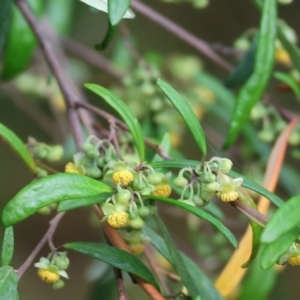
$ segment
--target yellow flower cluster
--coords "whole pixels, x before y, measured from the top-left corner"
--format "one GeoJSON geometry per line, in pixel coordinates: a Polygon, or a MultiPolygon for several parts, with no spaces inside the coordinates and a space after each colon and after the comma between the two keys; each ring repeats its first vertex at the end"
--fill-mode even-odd
{"type": "Polygon", "coordinates": [[[120,170],[122,171],[117,171],[113,173],[112,178],[114,183],[116,184],[121,183],[123,187],[124,186],[127,186],[131,181],[132,183],[133,178],[133,174],[129,171],[125,170],[120,170]]]}
{"type": "Polygon", "coordinates": [[[238,192],[236,191],[231,191],[226,193],[222,192],[217,192],[217,194],[216,194],[218,198],[225,202],[230,202],[236,200],[238,197],[238,192]]]}
{"type": "Polygon", "coordinates": [[[154,195],[156,196],[167,197],[170,195],[172,190],[171,191],[171,186],[168,184],[163,184],[156,186],[156,188],[153,194],[154,195]]]}
{"type": "Polygon", "coordinates": [[[55,282],[59,280],[60,279],[60,275],[54,272],[52,272],[48,270],[43,269],[39,268],[41,269],[38,269],[38,275],[42,280],[43,281],[50,284],[55,282]]]}
{"type": "Polygon", "coordinates": [[[128,222],[128,213],[122,211],[120,212],[115,212],[108,216],[108,217],[107,221],[110,226],[114,228],[119,228],[127,226],[128,222]]]}
{"type": "Polygon", "coordinates": [[[299,266],[300,264],[300,255],[296,255],[298,256],[293,256],[288,259],[288,263],[293,266],[299,266]]]}
{"type": "Polygon", "coordinates": [[[65,168],[65,172],[72,173],[82,174],[83,172],[77,167],[76,167],[74,163],[70,162],[66,164],[65,168]]]}
{"type": "Polygon", "coordinates": [[[291,59],[288,53],[285,49],[281,48],[279,49],[277,49],[275,53],[275,58],[277,62],[287,65],[290,65],[291,63],[291,59]]]}

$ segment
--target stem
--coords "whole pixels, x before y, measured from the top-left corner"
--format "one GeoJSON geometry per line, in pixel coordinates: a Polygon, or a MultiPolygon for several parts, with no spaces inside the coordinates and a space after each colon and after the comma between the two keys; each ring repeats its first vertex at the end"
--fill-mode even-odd
{"type": "Polygon", "coordinates": [[[36,256],[46,243],[47,241],[51,241],[55,231],[58,225],[65,213],[58,213],[50,222],[50,226],[48,230],[29,256],[25,261],[19,268],[17,271],[18,273],[18,278],[19,280],[27,269],[32,263],[36,256]]]}
{"type": "Polygon", "coordinates": [[[217,54],[215,52],[211,46],[208,43],[192,34],[172,21],[168,19],[151,8],[140,2],[136,0],[132,0],[131,7],[136,11],[140,13],[175,35],[176,36],[199,51],[200,52],[215,63],[227,71],[232,71],[233,67],[221,57],[217,54]]]}
{"type": "Polygon", "coordinates": [[[44,57],[53,74],[56,79],[62,93],[66,102],[68,107],[68,111],[71,127],[77,148],[81,150],[81,146],[83,143],[83,137],[81,131],[80,121],[73,103],[80,100],[77,94],[74,90],[55,55],[50,43],[46,40],[41,32],[40,33],[39,25],[34,16],[32,12],[27,4],[24,0],[15,0],[15,3],[26,20],[33,32],[36,37],[44,57]]]}

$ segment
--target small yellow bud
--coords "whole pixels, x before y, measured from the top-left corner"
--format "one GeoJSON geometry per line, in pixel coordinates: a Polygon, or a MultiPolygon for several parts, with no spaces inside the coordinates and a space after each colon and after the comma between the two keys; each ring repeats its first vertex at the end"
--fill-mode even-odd
{"type": "Polygon", "coordinates": [[[238,197],[238,192],[236,191],[232,191],[230,192],[225,193],[221,192],[217,192],[217,194],[216,194],[218,198],[225,202],[230,202],[236,200],[238,197]]]}
{"type": "Polygon", "coordinates": [[[291,59],[288,53],[285,49],[281,48],[282,49],[277,49],[275,53],[275,57],[276,61],[282,64],[286,65],[290,65],[291,63],[291,59]]]}
{"type": "Polygon", "coordinates": [[[133,178],[133,174],[129,171],[125,170],[120,170],[122,171],[118,171],[114,172],[112,178],[114,183],[116,184],[121,183],[123,187],[124,186],[127,186],[131,181],[132,183],[133,178]]]}
{"type": "Polygon", "coordinates": [[[65,168],[65,172],[72,173],[83,174],[82,170],[78,167],[76,167],[74,163],[70,162],[66,164],[65,168]]]}
{"type": "Polygon", "coordinates": [[[156,188],[153,194],[154,195],[156,196],[167,197],[170,195],[172,190],[171,191],[171,186],[168,184],[164,184],[156,186],[156,188]]]}
{"type": "Polygon", "coordinates": [[[127,213],[123,211],[119,212],[114,212],[113,214],[109,215],[107,221],[110,226],[114,228],[119,228],[127,226],[128,222],[128,218],[129,218],[127,213]]]}
{"type": "Polygon", "coordinates": [[[59,280],[60,279],[60,275],[54,272],[52,272],[48,270],[43,269],[39,268],[41,269],[38,269],[38,275],[42,280],[43,281],[47,283],[53,283],[59,280]]]}
{"type": "Polygon", "coordinates": [[[298,256],[293,256],[288,259],[288,263],[292,266],[299,266],[300,264],[300,255],[296,255],[298,256]]]}
{"type": "Polygon", "coordinates": [[[131,253],[134,254],[139,254],[144,252],[144,245],[139,243],[135,243],[137,244],[129,244],[128,246],[130,250],[131,253]]]}

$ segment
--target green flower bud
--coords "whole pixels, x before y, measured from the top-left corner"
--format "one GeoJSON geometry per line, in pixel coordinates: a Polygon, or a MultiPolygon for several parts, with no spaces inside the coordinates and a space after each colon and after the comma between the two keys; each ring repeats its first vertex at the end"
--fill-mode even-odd
{"type": "Polygon", "coordinates": [[[285,121],[281,120],[277,121],[275,124],[275,128],[277,132],[281,132],[282,131],[286,128],[287,124],[285,121]]]}
{"type": "Polygon", "coordinates": [[[97,160],[97,164],[99,168],[103,168],[105,164],[104,159],[104,157],[98,157],[97,160]]]}
{"type": "Polygon", "coordinates": [[[54,290],[57,290],[63,288],[65,283],[60,278],[59,280],[53,283],[52,286],[54,290]]]}
{"type": "Polygon", "coordinates": [[[128,207],[128,205],[127,205],[122,202],[123,203],[117,203],[115,206],[115,211],[118,212],[127,211],[128,207]]]}
{"type": "Polygon", "coordinates": [[[41,159],[45,159],[47,157],[48,151],[48,146],[44,145],[38,145],[34,147],[34,150],[37,158],[41,159]]]}
{"type": "Polygon", "coordinates": [[[211,192],[216,192],[218,189],[220,185],[218,182],[214,181],[215,182],[211,182],[203,185],[203,187],[206,191],[211,192]]]}
{"type": "Polygon", "coordinates": [[[48,176],[48,172],[45,170],[38,167],[36,168],[37,174],[37,175],[39,178],[48,176]]]}
{"type": "Polygon", "coordinates": [[[185,177],[181,176],[179,176],[175,178],[174,181],[173,180],[175,186],[181,188],[186,187],[188,185],[188,181],[185,177]]]}
{"type": "Polygon", "coordinates": [[[49,215],[51,212],[51,208],[48,206],[46,206],[38,210],[38,213],[44,215],[49,215]]]}
{"type": "Polygon", "coordinates": [[[49,147],[49,150],[46,157],[45,158],[47,161],[52,162],[58,161],[62,158],[64,150],[62,146],[60,145],[54,145],[56,146],[49,147]]]}
{"type": "Polygon", "coordinates": [[[96,179],[100,177],[102,173],[101,170],[96,167],[91,167],[93,168],[87,168],[86,171],[86,175],[96,179]]]}
{"type": "Polygon", "coordinates": [[[263,130],[258,133],[258,138],[262,141],[268,143],[273,141],[275,137],[273,130],[263,130]]]}
{"type": "Polygon", "coordinates": [[[128,224],[128,226],[134,229],[140,229],[144,226],[144,222],[138,215],[137,217],[133,219],[129,219],[128,224]]]}
{"type": "Polygon", "coordinates": [[[147,209],[149,208],[145,206],[141,206],[138,210],[138,212],[140,216],[141,217],[143,218],[148,216],[150,213],[149,209],[147,209]]]}
{"type": "Polygon", "coordinates": [[[195,205],[195,206],[200,207],[202,207],[208,204],[208,203],[209,202],[205,201],[198,196],[194,196],[193,199],[192,199],[195,205]]]}
{"type": "Polygon", "coordinates": [[[66,270],[68,268],[70,261],[69,263],[69,258],[64,254],[60,255],[57,255],[54,260],[53,263],[55,265],[61,270],[66,270]]]}
{"type": "Polygon", "coordinates": [[[116,194],[116,201],[119,202],[126,202],[128,203],[131,198],[131,192],[128,190],[124,189],[120,191],[116,194]]]}
{"type": "Polygon", "coordinates": [[[163,174],[159,173],[153,173],[149,175],[148,175],[147,179],[150,184],[156,185],[161,183],[163,179],[163,174]]]}
{"type": "Polygon", "coordinates": [[[138,218],[138,211],[136,210],[131,210],[133,211],[129,211],[129,218],[130,220],[134,220],[134,219],[138,218]]]}
{"type": "Polygon", "coordinates": [[[293,146],[296,146],[300,144],[300,134],[296,128],[295,131],[294,129],[289,137],[288,142],[288,143],[293,146]]]}
{"type": "Polygon", "coordinates": [[[234,42],[234,47],[239,50],[245,51],[249,49],[250,45],[250,44],[249,40],[243,37],[242,37],[238,39],[234,42]]]}

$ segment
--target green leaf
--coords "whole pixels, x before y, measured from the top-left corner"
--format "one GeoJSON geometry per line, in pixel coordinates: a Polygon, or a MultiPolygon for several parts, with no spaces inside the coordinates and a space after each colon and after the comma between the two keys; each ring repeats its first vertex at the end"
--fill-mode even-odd
{"type": "MultiPolygon", "coordinates": [[[[108,13],[108,5],[107,0],[79,0],[82,2],[100,11],[102,11],[108,13]]],[[[123,17],[125,19],[132,19],[136,16],[135,15],[131,9],[128,9],[123,17]]],[[[125,0],[122,2],[127,2],[129,0],[125,0]]],[[[120,0],[116,2],[121,2],[123,1],[121,0],[120,0]]]]}
{"type": "Polygon", "coordinates": [[[185,286],[188,291],[190,296],[194,299],[195,298],[199,295],[197,284],[195,281],[196,278],[193,278],[189,272],[178,249],[171,236],[168,230],[163,222],[157,213],[154,217],[160,231],[167,247],[168,249],[169,254],[174,267],[182,281],[184,286],[185,286]]]}
{"type": "Polygon", "coordinates": [[[273,266],[279,259],[282,255],[286,253],[292,244],[298,237],[300,233],[300,232],[299,228],[295,228],[290,231],[273,242],[265,245],[262,251],[261,258],[260,262],[263,269],[267,269],[273,266]]]}
{"type": "Polygon", "coordinates": [[[100,203],[104,202],[110,197],[114,194],[112,193],[107,193],[105,192],[98,195],[92,196],[90,197],[80,198],[72,200],[67,200],[63,201],[58,204],[57,211],[60,212],[67,211],[83,207],[89,206],[100,203]]]}
{"type": "MultiPolygon", "coordinates": [[[[165,133],[160,143],[159,142],[159,147],[163,148],[164,152],[168,155],[171,147],[171,140],[170,135],[169,133],[165,133]]],[[[156,153],[153,158],[151,163],[153,163],[158,161],[162,161],[163,159],[160,155],[156,153]]]]}
{"type": "MultiPolygon", "coordinates": [[[[190,274],[191,278],[196,279],[197,284],[196,289],[197,287],[198,292],[202,299],[207,299],[222,300],[222,297],[209,279],[193,261],[180,251],[181,256],[189,274],[190,274]]],[[[174,264],[172,258],[163,239],[156,233],[148,227],[143,227],[143,233],[150,238],[153,245],[173,266],[174,264]]]]}
{"type": "Polygon", "coordinates": [[[120,116],[126,124],[131,134],[135,144],[141,160],[142,161],[144,160],[145,152],[145,148],[143,138],[142,130],[140,125],[138,121],[132,112],[126,104],[116,96],[108,90],[98,85],[94,84],[84,84],[85,87],[104,99],[120,116]]]}
{"type": "Polygon", "coordinates": [[[62,245],[64,248],[73,250],[78,252],[89,256],[93,258],[104,262],[112,266],[130,273],[134,274],[150,283],[159,289],[156,281],[152,274],[142,262],[135,256],[127,252],[111,246],[103,244],[90,242],[73,242],[62,245]]]}
{"type": "Polygon", "coordinates": [[[66,200],[79,198],[80,199],[87,197],[94,196],[103,193],[112,192],[111,188],[105,184],[89,177],[83,175],[68,173],[62,173],[58,174],[52,175],[40,179],[33,182],[24,187],[14,198],[7,203],[2,212],[2,222],[5,227],[10,226],[23,220],[36,212],[40,209],[52,203],[60,202],[66,200]]]}
{"type": "Polygon", "coordinates": [[[35,163],[30,154],[26,146],[14,132],[9,129],[4,125],[0,123],[0,137],[9,144],[12,148],[21,158],[30,169],[34,172],[36,171],[36,167],[35,163]]]}
{"type": "Polygon", "coordinates": [[[18,300],[19,296],[17,291],[18,279],[17,273],[12,267],[8,266],[4,266],[0,268],[0,299],[11,300],[18,300]]]}
{"type": "Polygon", "coordinates": [[[205,156],[207,151],[206,147],[206,143],[205,136],[199,121],[189,105],[168,83],[158,78],[157,83],[158,86],[173,105],[177,110],[183,119],[188,128],[192,134],[198,146],[205,156]]]}
{"type": "Polygon", "coordinates": [[[13,256],[14,246],[14,235],[13,228],[14,227],[10,226],[6,228],[5,227],[5,231],[3,240],[1,258],[3,267],[4,266],[8,266],[10,263],[13,256]]]}
{"type": "Polygon", "coordinates": [[[238,243],[236,239],[229,229],[228,229],[218,220],[206,212],[198,208],[173,199],[167,198],[151,195],[144,195],[143,198],[148,199],[152,199],[152,200],[164,202],[181,208],[187,211],[188,211],[202,219],[207,221],[216,227],[229,241],[236,249],[238,245],[238,243]]]}
{"type": "Polygon", "coordinates": [[[129,7],[131,3],[131,0],[108,0],[108,10],[109,20],[111,24],[112,25],[116,25],[121,21],[129,7]]]}
{"type": "Polygon", "coordinates": [[[257,37],[255,36],[252,41],[251,46],[237,66],[235,68],[228,76],[225,81],[225,86],[232,89],[244,84],[251,75],[254,69],[255,56],[257,45],[257,37]]]}
{"type": "Polygon", "coordinates": [[[10,19],[12,6],[12,0],[2,0],[0,3],[0,54],[2,53],[2,49],[5,43],[6,38],[9,26],[10,19]]]}
{"type": "Polygon", "coordinates": [[[276,0],[265,0],[262,12],[260,31],[258,37],[258,43],[255,61],[254,70],[252,74],[238,94],[230,124],[229,131],[224,146],[225,149],[229,147],[234,141],[246,122],[252,108],[260,98],[266,87],[273,67],[274,61],[276,30],[276,21],[277,15],[276,4],[276,0]]]}
{"type": "Polygon", "coordinates": [[[55,30],[58,33],[66,35],[70,30],[70,29],[72,22],[72,13],[74,1],[72,0],[63,0],[65,1],[57,0],[52,0],[47,2],[46,11],[47,18],[55,30]]]}
{"type": "Polygon", "coordinates": [[[256,260],[253,262],[248,270],[247,275],[243,283],[241,288],[241,292],[237,299],[240,300],[253,300],[253,291],[255,291],[255,300],[263,300],[268,299],[268,296],[274,286],[276,282],[277,275],[278,273],[275,268],[271,268],[267,270],[263,270],[260,265],[261,250],[256,260]]]}
{"type": "Polygon", "coordinates": [[[190,167],[194,169],[197,166],[201,164],[201,162],[194,160],[175,159],[173,160],[167,160],[151,162],[150,165],[151,167],[155,169],[164,168],[181,168],[190,167]]]}
{"type": "Polygon", "coordinates": [[[280,72],[275,72],[274,75],[275,78],[281,81],[286,84],[292,89],[296,96],[299,101],[300,99],[300,88],[299,84],[291,75],[280,72]]]}
{"type": "MultiPolygon", "coordinates": [[[[10,28],[4,53],[3,62],[3,66],[1,76],[2,79],[7,80],[11,79],[27,68],[29,64],[32,57],[34,51],[37,45],[36,39],[31,29],[24,18],[20,12],[17,7],[13,7],[12,19],[11,20],[10,28]]],[[[30,7],[36,15],[40,15],[43,10],[44,1],[40,0],[28,0],[30,7]]]]}
{"type": "Polygon", "coordinates": [[[269,200],[274,204],[279,207],[286,203],[277,196],[266,189],[264,187],[249,179],[236,172],[232,171],[230,171],[227,175],[233,178],[242,177],[243,179],[243,181],[242,186],[246,188],[254,191],[263,196],[269,200]]]}
{"type": "Polygon", "coordinates": [[[300,195],[293,197],[286,202],[276,211],[267,224],[262,235],[261,240],[262,243],[272,243],[291,230],[299,226],[300,224],[300,195]]]}

